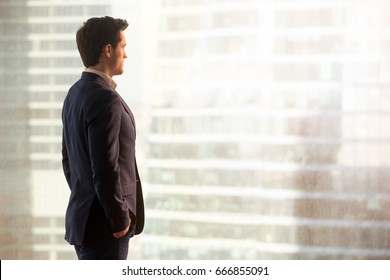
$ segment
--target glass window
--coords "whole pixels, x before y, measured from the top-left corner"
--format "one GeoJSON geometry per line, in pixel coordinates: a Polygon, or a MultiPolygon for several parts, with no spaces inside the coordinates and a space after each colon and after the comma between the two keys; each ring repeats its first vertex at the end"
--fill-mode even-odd
{"type": "Polygon", "coordinates": [[[361,0],[358,5],[351,1],[287,1],[190,0],[138,1],[54,1],[2,0],[0,6],[0,63],[0,259],[76,259],[73,248],[64,241],[64,217],[69,191],[61,166],[62,104],[69,88],[79,77],[84,68],[78,54],[75,39],[76,31],[88,17],[109,15],[126,18],[131,25],[127,30],[127,56],[124,75],[113,78],[118,81],[118,91],[133,111],[137,124],[137,158],[144,189],[147,218],[144,231],[137,241],[137,250],[130,250],[130,259],[389,259],[388,236],[390,229],[390,197],[388,193],[390,154],[389,106],[390,52],[390,5],[387,1],[361,0]]]}

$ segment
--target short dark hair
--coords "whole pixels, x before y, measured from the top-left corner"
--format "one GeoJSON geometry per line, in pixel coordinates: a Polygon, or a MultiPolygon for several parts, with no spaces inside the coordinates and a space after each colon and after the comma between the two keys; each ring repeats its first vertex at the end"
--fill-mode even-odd
{"type": "Polygon", "coordinates": [[[115,49],[117,45],[121,40],[120,35],[120,31],[124,31],[128,26],[127,21],[122,19],[117,19],[107,16],[103,17],[95,17],[91,18],[84,22],[83,26],[79,28],[76,34],[76,40],[78,49],[82,60],[85,67],[93,66],[99,63],[99,59],[102,52],[103,47],[108,44],[109,44],[115,49]]]}

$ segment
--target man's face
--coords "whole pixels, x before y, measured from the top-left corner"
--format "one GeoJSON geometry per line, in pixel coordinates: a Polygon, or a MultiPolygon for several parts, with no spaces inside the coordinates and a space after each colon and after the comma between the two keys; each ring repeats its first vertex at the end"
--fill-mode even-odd
{"type": "Polygon", "coordinates": [[[126,40],[125,35],[123,31],[120,31],[120,35],[121,41],[118,43],[116,48],[112,50],[112,55],[110,61],[110,67],[112,76],[122,74],[124,71],[124,59],[128,57],[125,51],[126,44],[126,40]]]}

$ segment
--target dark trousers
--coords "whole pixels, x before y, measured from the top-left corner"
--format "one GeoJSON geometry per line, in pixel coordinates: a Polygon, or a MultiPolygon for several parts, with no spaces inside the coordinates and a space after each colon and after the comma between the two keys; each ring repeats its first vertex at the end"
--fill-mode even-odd
{"type": "Polygon", "coordinates": [[[130,238],[134,235],[134,227],[132,227],[126,235],[118,239],[114,237],[106,218],[104,212],[97,199],[95,199],[91,207],[83,244],[81,245],[75,245],[75,249],[79,260],[125,260],[127,259],[129,243],[130,238]]]}

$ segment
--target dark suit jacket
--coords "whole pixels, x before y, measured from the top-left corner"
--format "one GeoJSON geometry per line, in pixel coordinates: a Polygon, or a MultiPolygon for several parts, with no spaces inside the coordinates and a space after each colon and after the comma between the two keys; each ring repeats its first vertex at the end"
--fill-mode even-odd
{"type": "Polygon", "coordinates": [[[116,91],[100,76],[92,73],[84,72],[81,77],[70,89],[65,99],[62,113],[63,129],[62,152],[62,162],[64,173],[71,191],[65,219],[66,229],[65,239],[71,244],[82,245],[89,214],[92,203],[96,197],[102,207],[109,225],[113,233],[124,230],[129,225],[129,216],[132,220],[132,225],[136,225],[135,234],[142,233],[144,222],[144,207],[141,184],[137,168],[135,156],[135,140],[136,134],[134,118],[130,109],[116,91]]]}

